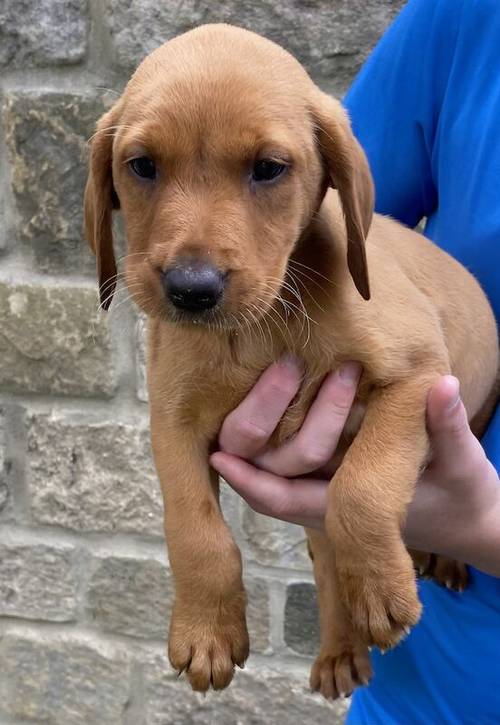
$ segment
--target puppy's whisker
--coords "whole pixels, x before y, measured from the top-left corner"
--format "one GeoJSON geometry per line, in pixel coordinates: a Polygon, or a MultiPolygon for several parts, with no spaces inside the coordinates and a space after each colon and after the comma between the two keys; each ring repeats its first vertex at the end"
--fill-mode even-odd
{"type": "Polygon", "coordinates": [[[293,265],[297,265],[315,274],[334,286],[338,287],[341,286],[332,279],[327,277],[319,272],[313,268],[296,260],[289,259],[289,263],[293,263],[293,265]]]}
{"type": "Polygon", "coordinates": [[[118,98],[121,94],[121,93],[113,89],[108,88],[103,86],[95,86],[95,89],[105,91],[113,94],[117,96],[118,98]]]}
{"type": "MultiPolygon", "coordinates": [[[[266,311],[266,312],[261,318],[266,324],[269,330],[272,339],[272,335],[269,326],[269,320],[272,321],[277,328],[280,334],[283,336],[285,344],[287,343],[286,339],[283,334],[283,329],[287,330],[286,325],[276,309],[271,305],[266,311]],[[276,320],[270,313],[275,313],[279,316],[280,321],[284,323],[284,329],[280,325],[276,320]]],[[[265,304],[265,301],[261,298],[256,298],[258,302],[265,304]]]]}
{"type": "MultiPolygon", "coordinates": [[[[116,289],[112,289],[102,300],[99,304],[97,310],[105,311],[105,306],[107,302],[113,299],[116,301],[120,295],[125,295],[127,299],[131,299],[130,292],[131,289],[143,287],[139,282],[121,286],[117,287],[116,289]]],[[[101,294],[106,292],[105,286],[109,289],[110,285],[108,284],[103,287],[103,291],[101,294]]],[[[115,302],[112,309],[116,309],[117,306],[115,302]]]]}
{"type": "Polygon", "coordinates": [[[139,256],[147,256],[149,252],[135,252],[133,253],[127,253],[118,258],[117,259],[117,264],[132,257],[139,256]]]}
{"type": "MultiPolygon", "coordinates": [[[[309,340],[310,334],[309,316],[308,316],[301,299],[299,295],[299,301],[301,302],[301,306],[298,306],[289,300],[285,303],[290,307],[292,312],[301,326],[299,333],[300,338],[303,334],[307,323],[308,328],[307,341],[309,340]]],[[[272,290],[276,300],[278,296],[274,290],[272,290]]],[[[279,282],[281,280],[276,280],[279,282]]]]}
{"type": "Polygon", "coordinates": [[[303,284],[304,289],[311,301],[317,306],[319,310],[325,313],[324,309],[317,301],[310,291],[306,283],[301,281],[300,277],[295,277],[298,273],[297,270],[294,274],[291,269],[288,269],[287,272],[297,285],[303,284]]]}
{"type": "Polygon", "coordinates": [[[324,286],[301,269],[294,268],[289,266],[287,270],[287,274],[291,275],[303,285],[305,289],[309,292],[308,285],[304,280],[306,280],[322,291],[326,296],[329,296],[324,286]]]}
{"type": "Polygon", "coordinates": [[[257,311],[257,315],[249,308],[246,308],[260,334],[262,344],[265,349],[266,343],[265,334],[259,319],[259,310],[256,305],[250,302],[251,307],[257,311]]]}
{"type": "Polygon", "coordinates": [[[104,134],[108,136],[113,136],[116,134],[110,133],[105,134],[105,132],[118,130],[123,128],[126,129],[133,129],[133,126],[124,124],[119,124],[117,125],[113,125],[105,127],[101,129],[96,130],[89,138],[86,142],[88,145],[97,135],[104,134]]]}

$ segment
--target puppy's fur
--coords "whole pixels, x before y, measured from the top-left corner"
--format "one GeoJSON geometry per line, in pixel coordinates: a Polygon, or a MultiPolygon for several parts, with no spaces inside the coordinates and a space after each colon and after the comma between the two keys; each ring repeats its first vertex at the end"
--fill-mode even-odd
{"type": "MultiPolygon", "coordinates": [[[[424,413],[429,388],[439,375],[451,372],[460,379],[462,396],[470,418],[486,419],[494,403],[492,392],[498,365],[498,344],[493,316],[479,285],[463,267],[423,237],[393,221],[373,214],[373,187],[367,162],[339,103],[320,91],[295,59],[277,45],[242,29],[216,24],[198,28],[163,45],[143,61],[113,108],[100,119],[93,141],[85,204],[86,235],[96,254],[102,302],[107,307],[112,296],[116,271],[111,234],[112,208],[122,208],[129,242],[124,274],[132,296],[149,317],[149,382],[153,452],[165,500],[165,531],[176,589],[168,649],[173,667],[185,671],[194,690],[228,686],[236,663],[241,666],[249,653],[240,554],[220,513],[217,477],[206,463],[224,417],[240,402],[263,370],[286,352],[304,359],[306,370],[301,392],[279,426],[276,443],[297,431],[325,374],[347,360],[360,360],[364,370],[329,491],[325,533],[307,531],[321,606],[321,652],[312,669],[311,684],[331,698],[370,678],[367,646],[393,647],[420,616],[413,565],[399,533],[414,486],[430,454],[424,413]],[[209,312],[182,314],[166,300],[160,274],[186,258],[209,262],[227,275],[222,301],[209,312]],[[288,168],[275,182],[257,183],[250,174],[256,159],[277,158],[288,168]],[[143,156],[153,159],[158,173],[155,180],[136,178],[127,161],[143,156]]],[[[435,573],[462,581],[463,571],[451,562],[441,562],[435,573]]],[[[419,554],[418,566],[427,568],[431,558],[419,554]]]]}

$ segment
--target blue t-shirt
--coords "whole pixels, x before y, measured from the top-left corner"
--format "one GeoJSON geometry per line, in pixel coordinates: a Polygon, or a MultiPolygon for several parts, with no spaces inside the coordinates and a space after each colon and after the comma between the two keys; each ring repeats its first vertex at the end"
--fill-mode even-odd
{"type": "MultiPolygon", "coordinates": [[[[425,234],[459,260],[479,279],[494,309],[496,318],[500,320],[500,0],[410,0],[369,58],[345,99],[355,131],[368,156],[376,185],[376,209],[412,226],[426,216],[425,234]]],[[[375,674],[370,686],[356,690],[347,723],[351,725],[500,725],[500,580],[470,568],[471,584],[464,594],[453,593],[430,582],[419,583],[420,595],[425,609],[421,621],[404,642],[384,656],[374,649],[372,660],[375,674]]],[[[500,469],[500,408],[482,441],[490,460],[500,469]]]]}

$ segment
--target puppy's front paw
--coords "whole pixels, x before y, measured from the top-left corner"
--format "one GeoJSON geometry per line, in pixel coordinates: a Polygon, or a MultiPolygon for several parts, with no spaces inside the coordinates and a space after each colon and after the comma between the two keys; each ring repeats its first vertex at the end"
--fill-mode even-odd
{"type": "Polygon", "coordinates": [[[418,599],[415,578],[410,558],[406,556],[388,558],[384,565],[371,569],[365,563],[350,567],[339,567],[339,587],[341,595],[349,611],[354,628],[368,646],[375,645],[384,650],[395,646],[419,620],[422,608],[418,599]]]}
{"type": "Polygon", "coordinates": [[[362,646],[361,647],[345,650],[336,655],[328,653],[320,654],[313,664],[310,677],[310,685],[312,690],[320,692],[327,699],[350,696],[357,686],[368,684],[372,675],[372,671],[367,648],[362,646]]]}
{"type": "Polygon", "coordinates": [[[240,601],[236,601],[230,605],[222,605],[213,609],[198,609],[179,600],[175,603],[171,621],[169,641],[169,658],[172,665],[179,673],[185,672],[193,690],[204,692],[213,687],[216,691],[227,687],[231,681],[234,673],[234,665],[243,666],[249,652],[249,643],[244,610],[244,595],[240,601]]]}

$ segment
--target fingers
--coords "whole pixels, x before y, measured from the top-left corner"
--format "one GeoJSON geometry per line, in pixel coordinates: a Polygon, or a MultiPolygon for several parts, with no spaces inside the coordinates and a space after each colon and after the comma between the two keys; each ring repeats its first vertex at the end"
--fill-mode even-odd
{"type": "Polygon", "coordinates": [[[325,465],[331,460],[336,448],[354,399],[362,368],[359,363],[351,362],[326,377],[314,401],[298,434],[288,442],[276,449],[267,451],[255,459],[258,466],[279,476],[294,477],[313,472],[325,465]]]}
{"type": "Polygon", "coordinates": [[[234,456],[218,451],[210,457],[210,464],[247,502],[256,512],[293,523],[315,528],[323,528],[326,506],[328,482],[314,479],[289,480],[264,471],[234,456]]]}
{"type": "Polygon", "coordinates": [[[433,467],[445,467],[448,475],[456,475],[460,477],[467,474],[469,467],[474,467],[482,451],[480,443],[471,432],[465,408],[459,394],[459,382],[457,378],[449,375],[442,377],[430,390],[427,403],[427,420],[433,453],[433,467]]]}
{"type": "Polygon", "coordinates": [[[300,388],[303,371],[298,360],[288,357],[272,365],[264,372],[242,403],[225,418],[219,437],[219,445],[222,450],[243,458],[253,458],[266,444],[290,403],[300,388]]]}

